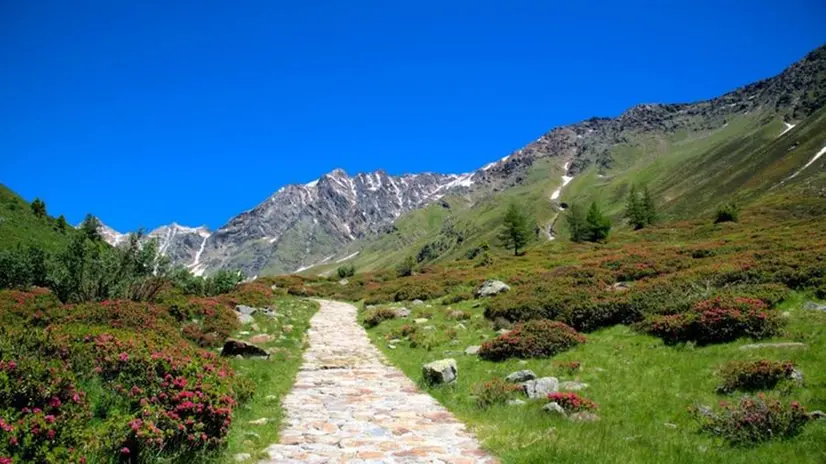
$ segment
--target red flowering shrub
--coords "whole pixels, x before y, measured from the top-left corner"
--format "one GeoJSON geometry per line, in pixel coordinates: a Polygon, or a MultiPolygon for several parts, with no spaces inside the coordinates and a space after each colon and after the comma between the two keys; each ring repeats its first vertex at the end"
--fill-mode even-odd
{"type": "Polygon", "coordinates": [[[572,392],[554,392],[547,395],[550,402],[555,402],[561,406],[567,413],[571,413],[583,411],[591,411],[597,409],[598,405],[589,399],[582,397],[576,393],[572,392]]]}
{"type": "MultiPolygon", "coordinates": [[[[88,421],[89,413],[85,393],[78,389],[74,374],[61,361],[20,358],[13,358],[10,345],[0,342],[0,421],[0,460],[6,458],[14,462],[34,462],[53,463],[78,462],[82,457],[79,450],[87,438],[84,433],[84,425],[88,421]]],[[[8,341],[5,332],[3,338],[8,341]]]]}
{"type": "Polygon", "coordinates": [[[782,321],[776,313],[768,310],[766,305],[762,300],[739,297],[726,298],[718,297],[699,302],[692,311],[680,314],[661,316],[651,316],[637,326],[642,331],[661,338],[668,344],[690,341],[700,344],[724,343],[742,337],[749,337],[757,339],[765,338],[775,335],[780,329],[782,321]]]}
{"type": "Polygon", "coordinates": [[[718,412],[714,412],[707,408],[700,406],[692,407],[690,411],[700,423],[702,430],[721,437],[734,445],[750,445],[778,438],[787,438],[797,435],[810,419],[806,411],[797,401],[786,404],[776,399],[766,398],[761,394],[758,398],[744,398],[737,404],[721,403],[722,409],[718,412]]]}
{"type": "Polygon", "coordinates": [[[474,397],[475,395],[477,405],[482,408],[486,408],[496,404],[503,404],[516,392],[520,391],[523,388],[519,385],[509,383],[502,379],[497,377],[488,381],[473,385],[472,390],[474,397]]]}
{"type": "Polygon", "coordinates": [[[226,338],[235,330],[239,328],[240,324],[234,310],[214,298],[191,298],[184,303],[171,307],[170,312],[180,313],[179,318],[187,322],[182,328],[182,333],[184,337],[200,346],[205,348],[221,346],[226,338]]]}
{"type": "Polygon", "coordinates": [[[731,361],[721,368],[720,373],[724,383],[718,387],[718,392],[727,393],[736,390],[743,390],[748,391],[772,389],[781,381],[791,378],[795,368],[794,363],[787,361],[780,362],[762,359],[757,361],[731,361]]]}
{"type": "Polygon", "coordinates": [[[255,307],[266,307],[271,303],[275,295],[271,288],[271,284],[261,281],[254,281],[239,285],[234,290],[227,294],[217,297],[219,301],[232,308],[239,304],[243,304],[255,307]]]}
{"type": "Polygon", "coordinates": [[[518,324],[512,331],[484,343],[479,350],[479,356],[486,360],[499,361],[513,357],[526,358],[549,357],[566,350],[574,346],[585,342],[585,338],[574,329],[561,322],[544,320],[534,320],[518,324]]]}

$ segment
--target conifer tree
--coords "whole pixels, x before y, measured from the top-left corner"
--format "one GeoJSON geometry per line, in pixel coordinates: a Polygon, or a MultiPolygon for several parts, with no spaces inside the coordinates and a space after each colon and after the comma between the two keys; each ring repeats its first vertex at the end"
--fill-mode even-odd
{"type": "Polygon", "coordinates": [[[588,239],[588,233],[585,215],[584,214],[579,204],[572,203],[568,209],[566,216],[571,241],[580,242],[588,239]]]}
{"type": "Polygon", "coordinates": [[[593,202],[588,211],[586,218],[586,225],[588,233],[587,239],[594,242],[601,241],[606,239],[611,229],[611,222],[602,212],[596,202],[593,202]]]}
{"type": "Polygon", "coordinates": [[[34,215],[39,218],[42,218],[46,216],[46,204],[41,199],[37,198],[31,203],[31,208],[34,215]]]}
{"type": "Polygon", "coordinates": [[[514,255],[518,255],[520,250],[527,244],[531,237],[532,232],[532,227],[525,213],[514,203],[509,206],[503,221],[503,228],[498,237],[502,242],[506,249],[513,249],[514,255]]]}
{"type": "Polygon", "coordinates": [[[647,225],[652,225],[657,221],[657,217],[656,206],[653,199],[647,186],[644,186],[643,189],[641,204],[644,215],[645,223],[647,225]]]}
{"type": "Polygon", "coordinates": [[[640,198],[635,185],[632,184],[626,202],[624,216],[630,225],[636,230],[643,228],[647,223],[646,218],[646,214],[643,202],[640,198]]]}

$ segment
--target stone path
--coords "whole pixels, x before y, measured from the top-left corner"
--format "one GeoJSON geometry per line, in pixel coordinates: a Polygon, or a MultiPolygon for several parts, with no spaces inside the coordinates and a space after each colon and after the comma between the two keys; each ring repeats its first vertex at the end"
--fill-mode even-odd
{"type": "Polygon", "coordinates": [[[364,329],[357,323],[355,306],[343,303],[320,300],[321,308],[312,319],[309,334],[309,347],[304,354],[303,364],[292,390],[282,403],[286,411],[285,428],[281,431],[280,442],[265,449],[271,458],[263,463],[410,463],[417,462],[466,464],[499,462],[481,450],[473,435],[432,397],[422,392],[402,372],[391,366],[370,342],[364,329]]]}

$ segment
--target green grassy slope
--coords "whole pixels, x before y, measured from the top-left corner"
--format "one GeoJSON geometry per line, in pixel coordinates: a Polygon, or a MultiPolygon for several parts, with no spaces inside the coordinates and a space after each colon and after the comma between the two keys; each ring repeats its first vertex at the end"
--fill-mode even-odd
{"type": "Polygon", "coordinates": [[[56,250],[67,244],[69,233],[62,233],[58,231],[56,218],[49,217],[39,218],[33,214],[30,204],[7,187],[0,183],[0,249],[13,248],[19,246],[26,247],[31,245],[40,247],[47,250],[56,250]]]}

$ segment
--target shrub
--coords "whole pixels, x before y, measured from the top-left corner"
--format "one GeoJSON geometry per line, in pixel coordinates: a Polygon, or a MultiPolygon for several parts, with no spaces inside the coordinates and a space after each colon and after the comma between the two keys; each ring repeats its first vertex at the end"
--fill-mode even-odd
{"type": "Polygon", "coordinates": [[[466,320],[471,318],[471,314],[470,313],[466,311],[456,310],[452,310],[447,313],[447,318],[453,320],[466,320]]]}
{"type": "Polygon", "coordinates": [[[446,296],[442,301],[442,305],[446,305],[445,306],[458,303],[464,301],[469,300],[473,298],[472,292],[468,291],[463,291],[458,293],[457,293],[446,296]]]}
{"type": "Polygon", "coordinates": [[[476,404],[481,408],[487,408],[493,405],[500,404],[504,404],[515,392],[520,391],[522,387],[520,385],[512,384],[500,378],[495,378],[484,382],[473,384],[472,391],[476,399],[476,404]]]}
{"type": "Polygon", "coordinates": [[[396,272],[398,277],[403,277],[412,276],[414,268],[416,264],[416,260],[413,256],[409,256],[398,264],[396,268],[396,272]]]}
{"type": "Polygon", "coordinates": [[[723,403],[720,411],[716,413],[707,408],[700,406],[693,407],[689,410],[699,422],[702,430],[721,437],[733,445],[747,446],[777,438],[785,438],[792,437],[798,434],[810,419],[806,411],[799,403],[793,401],[787,405],[776,399],[766,398],[762,395],[757,398],[744,398],[737,404],[731,404],[723,403]]]}
{"type": "Polygon", "coordinates": [[[585,342],[585,338],[574,329],[561,322],[544,320],[534,320],[518,324],[511,332],[484,343],[478,352],[481,358],[493,361],[499,361],[513,357],[526,358],[532,358],[549,357],[566,350],[574,346],[585,342]]]}
{"type": "Polygon", "coordinates": [[[393,332],[394,337],[407,337],[412,335],[416,333],[418,329],[418,326],[413,324],[405,324],[398,328],[398,330],[393,332]]]}
{"type": "Polygon", "coordinates": [[[352,265],[347,265],[341,266],[337,268],[337,274],[340,278],[344,278],[351,277],[355,275],[355,269],[354,265],[350,264],[352,265]]]}
{"type": "Polygon", "coordinates": [[[431,278],[423,278],[423,276],[419,276],[409,279],[405,279],[393,295],[393,300],[397,301],[409,301],[417,299],[422,300],[428,300],[438,298],[444,295],[447,291],[444,285],[431,278]]]}
{"type": "Polygon", "coordinates": [[[374,327],[378,325],[382,322],[386,320],[394,319],[396,316],[396,312],[391,308],[385,308],[383,307],[370,310],[366,313],[363,322],[366,327],[370,328],[374,327]]]}
{"type": "Polygon", "coordinates": [[[724,383],[718,387],[718,392],[727,393],[737,390],[751,391],[772,389],[781,381],[791,378],[796,368],[791,361],[778,362],[764,359],[756,361],[731,361],[721,368],[720,373],[724,383]]]}
{"type": "Polygon", "coordinates": [[[739,219],[739,208],[736,204],[732,203],[727,203],[722,205],[716,210],[714,223],[731,222],[737,222],[739,219]]]}
{"type": "Polygon", "coordinates": [[[554,363],[558,368],[566,372],[566,374],[571,375],[577,372],[581,369],[581,361],[571,361],[569,362],[560,362],[554,363]]]}
{"type": "Polygon", "coordinates": [[[550,402],[555,402],[561,406],[567,413],[573,413],[583,411],[589,411],[597,409],[598,405],[589,399],[582,397],[576,393],[572,392],[554,392],[547,395],[550,402]]]}
{"type": "Polygon", "coordinates": [[[702,301],[696,304],[692,311],[674,315],[652,316],[636,326],[642,331],[661,338],[668,344],[690,341],[703,345],[733,341],[741,337],[750,337],[756,339],[766,338],[777,334],[782,324],[782,319],[774,312],[767,310],[767,305],[761,300],[739,297],[729,298],[717,297],[702,301]]]}

